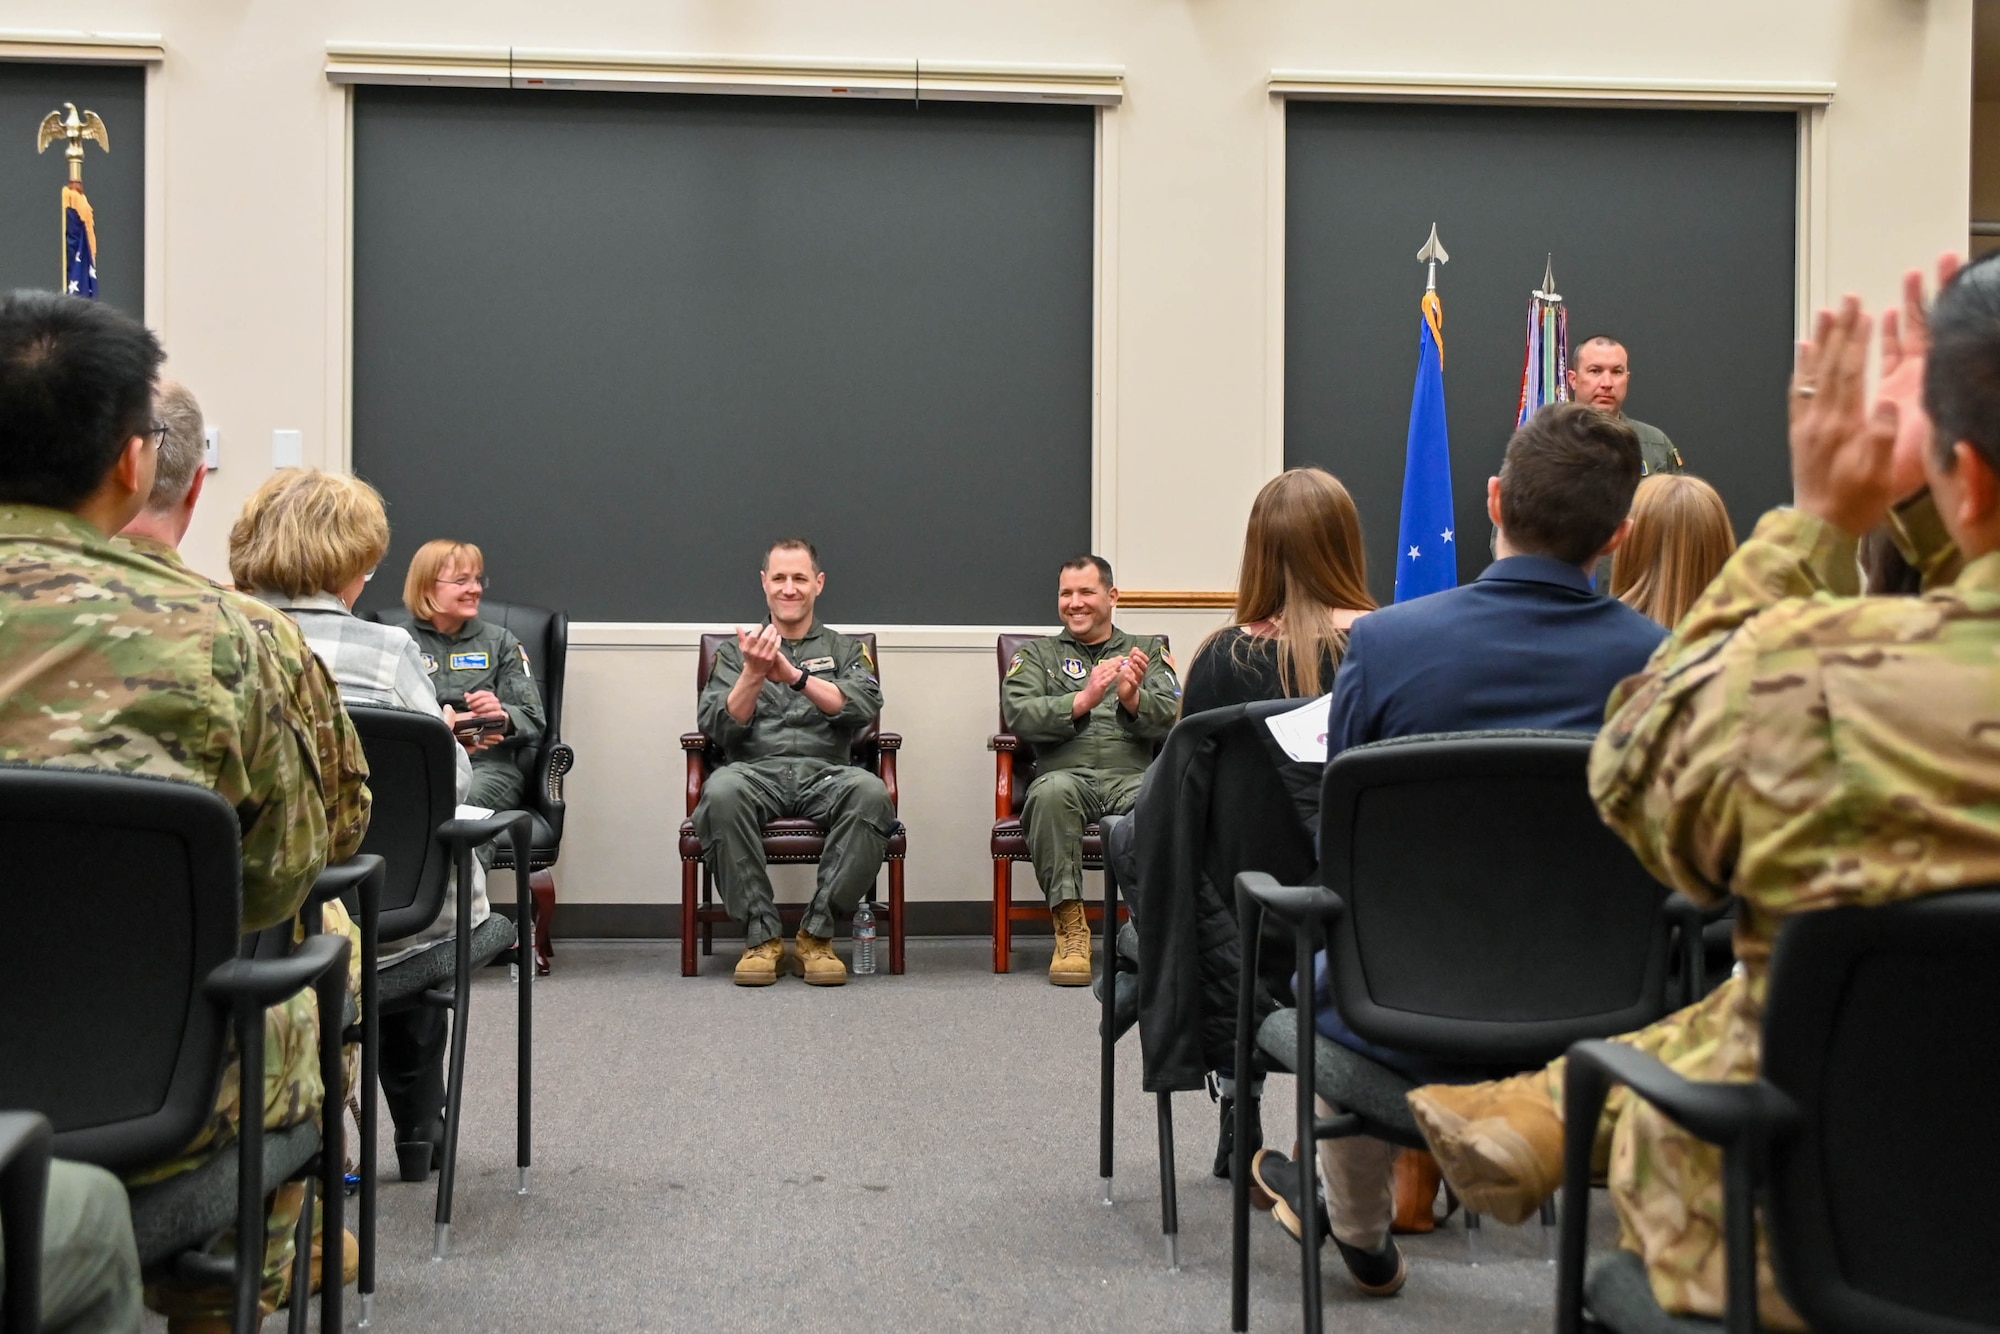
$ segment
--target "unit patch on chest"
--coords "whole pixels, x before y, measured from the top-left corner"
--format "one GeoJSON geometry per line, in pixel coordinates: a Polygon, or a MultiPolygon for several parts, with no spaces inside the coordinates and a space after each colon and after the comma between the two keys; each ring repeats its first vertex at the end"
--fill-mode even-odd
{"type": "Polygon", "coordinates": [[[455,653],[451,654],[449,660],[450,669],[454,671],[465,670],[489,670],[491,665],[489,652],[477,652],[455,653]]]}
{"type": "Polygon", "coordinates": [[[1081,659],[1074,657],[1063,658],[1060,664],[1061,669],[1064,674],[1074,680],[1084,680],[1088,673],[1086,667],[1081,659]]]}
{"type": "Polygon", "coordinates": [[[438,661],[433,654],[425,652],[420,655],[425,672],[434,675],[438,670],[438,661]]]}

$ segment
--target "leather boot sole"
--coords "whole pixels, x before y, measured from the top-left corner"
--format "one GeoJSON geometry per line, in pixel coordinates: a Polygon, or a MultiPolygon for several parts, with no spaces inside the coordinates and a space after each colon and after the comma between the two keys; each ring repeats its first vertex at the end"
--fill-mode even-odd
{"type": "Polygon", "coordinates": [[[803,978],[808,985],[827,987],[845,985],[848,979],[844,969],[838,973],[826,972],[816,973],[808,970],[803,978]]]}
{"type": "Polygon", "coordinates": [[[1408,1098],[1412,1113],[1443,1173],[1467,1210],[1492,1217],[1506,1226],[1517,1226],[1534,1214],[1558,1183],[1545,1181],[1541,1159],[1528,1139],[1499,1116],[1470,1121],[1419,1092],[1408,1098]]]}
{"type": "Polygon", "coordinates": [[[1081,972],[1064,970],[1058,971],[1052,968],[1049,975],[1049,980],[1052,985],[1064,987],[1088,986],[1093,979],[1087,967],[1081,972]]]}

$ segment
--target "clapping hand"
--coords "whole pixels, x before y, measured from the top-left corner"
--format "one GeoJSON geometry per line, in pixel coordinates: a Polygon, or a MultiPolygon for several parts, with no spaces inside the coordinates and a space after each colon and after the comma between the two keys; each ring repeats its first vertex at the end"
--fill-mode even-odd
{"type": "Polygon", "coordinates": [[[769,679],[788,685],[795,675],[782,650],[782,639],[774,626],[767,624],[756,630],[747,632],[741,629],[737,630],[739,646],[744,658],[744,674],[760,680],[769,679]]]}
{"type": "Polygon", "coordinates": [[[1865,406],[1866,361],[1873,321],[1851,295],[1835,311],[1820,312],[1812,338],[1800,344],[1790,394],[1790,443],[1796,507],[1858,537],[1884,520],[1894,499],[1893,468],[1900,415],[1898,402],[1884,398],[1870,412],[1865,406]]]}
{"type": "MultiPolygon", "coordinates": [[[[1913,495],[1924,486],[1923,452],[1932,446],[1932,425],[1923,404],[1923,384],[1930,341],[1922,272],[1914,270],[1905,275],[1902,310],[1884,312],[1881,324],[1881,373],[1877,388],[1878,402],[1895,403],[1898,421],[1891,470],[1891,496],[1896,503],[1913,495]]],[[[1937,264],[1937,286],[1939,291],[1951,281],[1960,267],[1959,256],[1946,253],[1937,264]]]]}
{"type": "Polygon", "coordinates": [[[1122,707],[1128,713],[1136,716],[1139,710],[1139,693],[1150,666],[1148,655],[1142,650],[1134,648],[1123,659],[1117,674],[1117,692],[1122,707]]]}
{"type": "Polygon", "coordinates": [[[1100,662],[1093,667],[1085,684],[1078,693],[1078,700],[1082,711],[1093,710],[1116,684],[1120,667],[1120,660],[1113,659],[1100,662]]]}

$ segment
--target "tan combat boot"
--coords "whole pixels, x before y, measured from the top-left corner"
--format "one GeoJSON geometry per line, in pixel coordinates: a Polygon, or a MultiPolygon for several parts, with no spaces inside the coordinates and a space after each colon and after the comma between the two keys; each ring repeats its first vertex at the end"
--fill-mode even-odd
{"type": "Polygon", "coordinates": [[[1092,937],[1081,900],[1066,900],[1056,905],[1053,911],[1055,950],[1049,973],[1050,984],[1060,986],[1088,986],[1091,982],[1092,937]]]}
{"type": "Polygon", "coordinates": [[[818,937],[801,930],[796,937],[797,957],[807,983],[816,986],[839,986],[847,982],[847,970],[833,949],[831,939],[818,937]]]}
{"type": "Polygon", "coordinates": [[[1488,1215],[1508,1226],[1521,1224],[1555,1193],[1562,1181],[1564,1149],[1563,1123],[1547,1094],[1547,1075],[1537,1072],[1491,1083],[1457,1086],[1431,1084],[1408,1094],[1410,1108],[1446,1180],[1469,1211],[1488,1215]]]}
{"type": "Polygon", "coordinates": [[[734,971],[734,983],[740,986],[768,986],[776,982],[783,953],[782,939],[774,938],[745,950],[734,971]]]}

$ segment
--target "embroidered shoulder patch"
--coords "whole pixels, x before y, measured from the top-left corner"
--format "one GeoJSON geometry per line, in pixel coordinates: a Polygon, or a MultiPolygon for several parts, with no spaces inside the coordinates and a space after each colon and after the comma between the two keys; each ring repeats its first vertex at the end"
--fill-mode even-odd
{"type": "Polygon", "coordinates": [[[532,672],[529,658],[523,645],[517,645],[524,675],[532,680],[532,672]]]}
{"type": "Polygon", "coordinates": [[[1011,677],[1021,671],[1024,665],[1022,653],[1018,652],[1012,656],[1006,675],[1011,677]]]}

